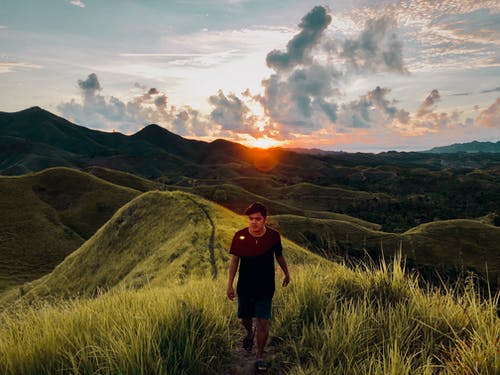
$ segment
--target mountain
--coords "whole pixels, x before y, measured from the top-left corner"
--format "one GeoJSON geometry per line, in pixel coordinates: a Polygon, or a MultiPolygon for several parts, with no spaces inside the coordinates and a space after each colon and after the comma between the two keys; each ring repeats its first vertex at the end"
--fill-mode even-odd
{"type": "MultiPolygon", "coordinates": [[[[185,139],[157,125],[149,125],[132,136],[91,130],[74,124],[37,107],[16,113],[0,113],[0,175],[17,175],[56,166],[63,166],[81,169],[96,167],[128,173],[172,189],[196,189],[209,199],[215,199],[216,185],[235,185],[253,194],[265,197],[277,205],[292,207],[303,212],[321,211],[352,216],[367,222],[379,224],[385,232],[403,232],[420,224],[436,220],[467,218],[472,219],[500,211],[500,153],[443,153],[389,152],[376,154],[364,153],[336,153],[324,155],[301,154],[282,149],[257,149],[220,139],[209,143],[185,139]]],[[[244,201],[245,193],[242,189],[225,202],[219,198],[218,202],[234,209],[236,198],[244,201]]],[[[143,186],[140,191],[148,190],[147,184],[136,182],[143,186]]],[[[217,196],[224,199],[221,187],[217,196]]],[[[279,213],[294,213],[298,212],[280,210],[279,213]]],[[[233,193],[226,189],[226,196],[233,193]]],[[[236,202],[240,206],[248,202],[236,202]]]]}
{"type": "Polygon", "coordinates": [[[500,153],[500,141],[494,142],[484,142],[472,141],[474,142],[462,143],[458,143],[446,146],[436,147],[423,152],[432,153],[476,153],[480,152],[487,153],[500,153]]]}
{"type": "Polygon", "coordinates": [[[91,236],[113,215],[115,211],[140,193],[139,191],[113,184],[89,174],[66,168],[55,168],[18,177],[0,177],[0,249],[0,290],[35,279],[49,272],[67,256],[91,236]]]}

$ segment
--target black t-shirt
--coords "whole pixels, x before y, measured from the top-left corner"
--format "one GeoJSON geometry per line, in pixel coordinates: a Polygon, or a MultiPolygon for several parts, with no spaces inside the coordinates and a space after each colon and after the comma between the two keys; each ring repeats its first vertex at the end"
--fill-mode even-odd
{"type": "Polygon", "coordinates": [[[266,226],[266,233],[261,237],[253,237],[250,233],[248,227],[239,231],[234,235],[231,246],[230,253],[240,257],[239,273],[237,287],[237,294],[244,297],[267,298],[272,298],[275,290],[275,278],[274,257],[282,256],[282,246],[280,236],[278,232],[266,226]]]}

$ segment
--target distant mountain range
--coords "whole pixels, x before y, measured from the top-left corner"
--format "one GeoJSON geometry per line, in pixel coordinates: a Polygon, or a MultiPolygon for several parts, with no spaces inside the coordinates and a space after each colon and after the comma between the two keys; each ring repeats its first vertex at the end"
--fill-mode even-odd
{"type": "Polygon", "coordinates": [[[492,153],[500,153],[500,141],[494,142],[484,142],[472,141],[474,142],[462,143],[458,143],[446,146],[436,147],[423,152],[434,153],[459,153],[457,152],[466,153],[475,153],[479,152],[492,153]]]}
{"type": "Polygon", "coordinates": [[[472,155],[458,159],[445,153],[451,152],[478,151],[490,152],[500,149],[500,142],[473,142],[469,144],[435,148],[426,153],[407,152],[351,153],[310,149],[287,149],[277,148],[257,153],[252,149],[239,144],[221,139],[210,142],[187,139],[175,134],[160,126],[152,124],[129,136],[116,132],[102,132],[74,124],[39,107],[34,107],[13,113],[0,112],[0,175],[18,175],[58,166],[81,168],[98,166],[125,171],[149,178],[156,178],[167,175],[180,175],[198,178],[214,178],[256,174],[255,165],[267,161],[257,160],[263,154],[280,159],[279,167],[274,169],[273,173],[284,174],[286,179],[309,174],[311,169],[323,169],[323,175],[333,164],[347,166],[363,165],[374,167],[386,164],[407,167],[442,168],[465,167],[470,168],[489,167],[490,161],[472,155]]]}

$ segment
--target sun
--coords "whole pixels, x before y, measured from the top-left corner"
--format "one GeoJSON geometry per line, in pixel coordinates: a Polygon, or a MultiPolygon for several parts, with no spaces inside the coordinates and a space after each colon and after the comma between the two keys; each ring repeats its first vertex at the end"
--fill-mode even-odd
{"type": "Polygon", "coordinates": [[[258,138],[253,140],[249,140],[248,143],[250,146],[258,148],[262,148],[266,149],[271,147],[275,147],[279,145],[281,143],[278,141],[270,138],[264,137],[262,138],[258,138]]]}

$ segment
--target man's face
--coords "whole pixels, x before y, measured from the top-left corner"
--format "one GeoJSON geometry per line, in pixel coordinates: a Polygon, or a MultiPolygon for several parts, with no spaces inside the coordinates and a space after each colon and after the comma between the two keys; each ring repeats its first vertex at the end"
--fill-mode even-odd
{"type": "Polygon", "coordinates": [[[254,232],[259,232],[263,231],[267,220],[267,218],[264,218],[260,212],[248,215],[249,221],[249,228],[254,232]]]}

